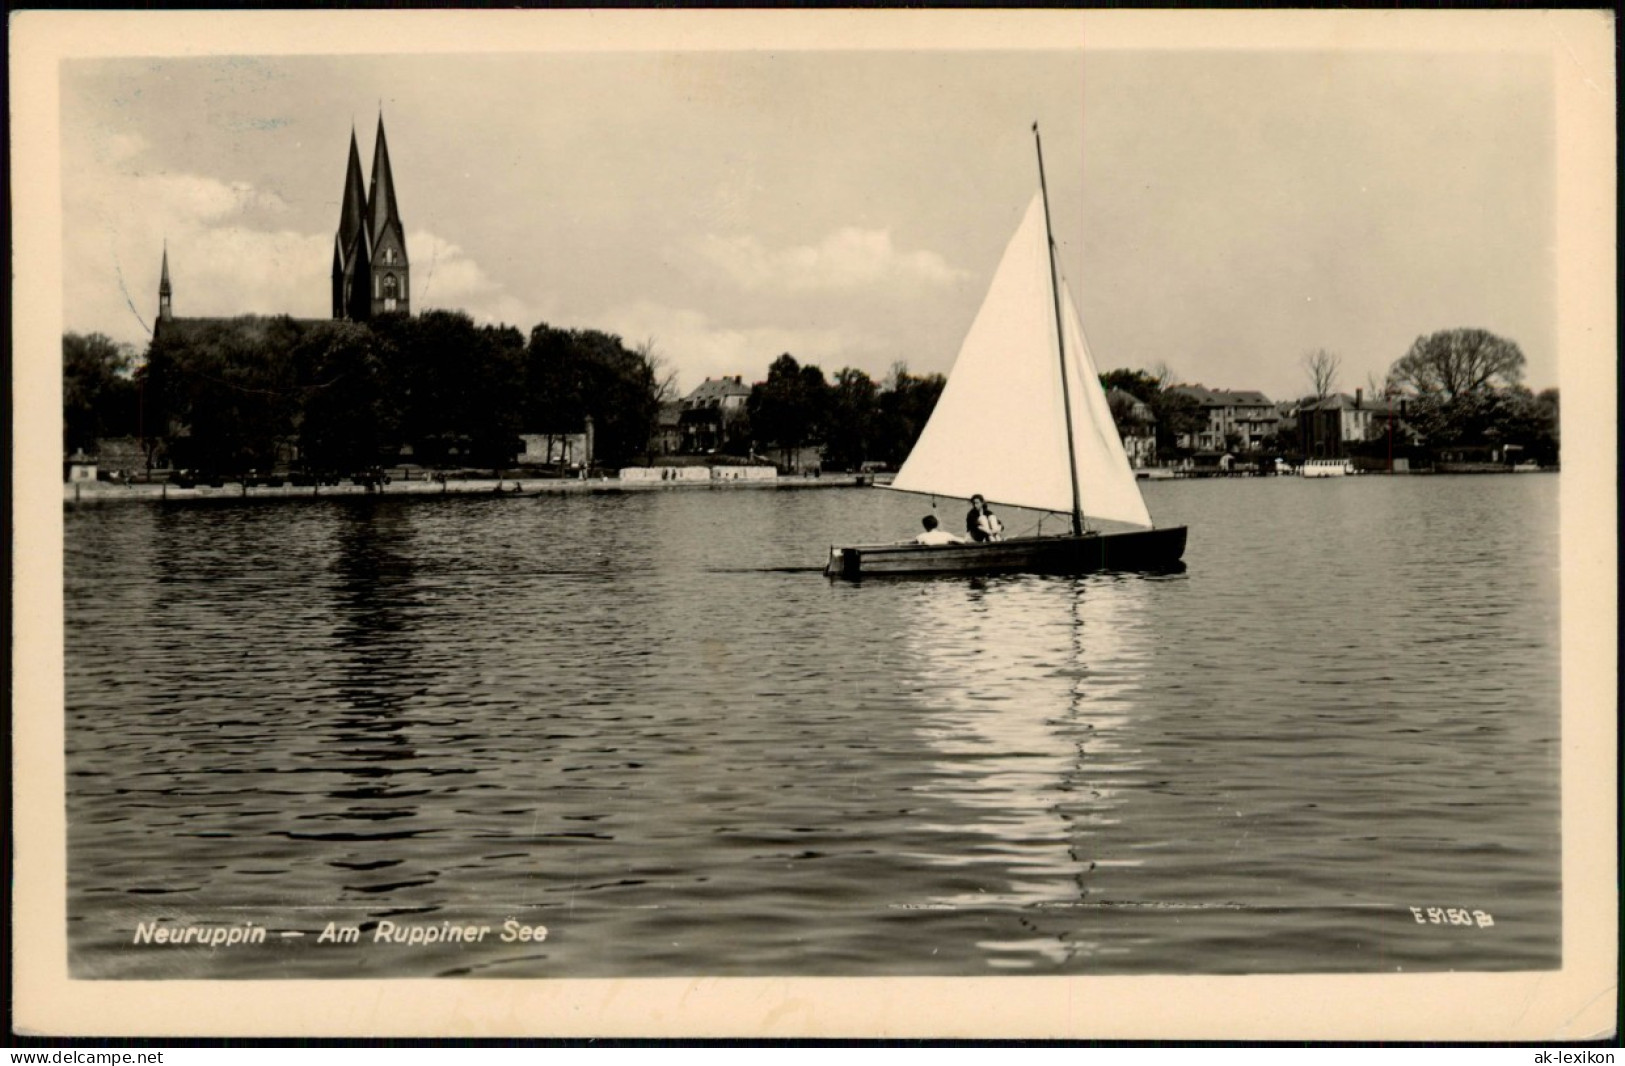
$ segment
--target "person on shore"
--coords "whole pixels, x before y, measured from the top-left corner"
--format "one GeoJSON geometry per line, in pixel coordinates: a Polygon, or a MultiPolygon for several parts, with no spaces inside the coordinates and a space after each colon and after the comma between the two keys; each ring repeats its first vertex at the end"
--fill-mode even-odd
{"type": "Polygon", "coordinates": [[[952,544],[963,543],[965,539],[940,528],[938,520],[934,515],[926,515],[921,519],[924,530],[914,538],[914,543],[930,546],[939,546],[952,544]]]}
{"type": "Polygon", "coordinates": [[[971,540],[978,543],[982,542],[1002,540],[1004,527],[1001,520],[991,511],[982,495],[978,494],[971,498],[971,507],[966,517],[966,526],[967,534],[971,540]]]}

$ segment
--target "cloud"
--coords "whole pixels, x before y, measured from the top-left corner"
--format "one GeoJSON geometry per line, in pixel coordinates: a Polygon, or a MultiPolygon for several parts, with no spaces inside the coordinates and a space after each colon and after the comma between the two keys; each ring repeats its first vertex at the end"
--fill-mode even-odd
{"type": "Polygon", "coordinates": [[[65,168],[63,187],[64,306],[66,329],[103,332],[121,341],[143,345],[155,314],[161,259],[167,241],[176,313],[183,316],[219,316],[243,313],[285,313],[300,317],[318,317],[330,312],[331,236],[313,235],[287,225],[288,204],[281,197],[244,182],[227,182],[190,173],[134,169],[144,150],[138,136],[110,141],[110,153],[122,159],[125,168],[103,168],[91,174],[65,168]]]}
{"type": "Polygon", "coordinates": [[[419,230],[408,234],[407,247],[412,266],[412,303],[415,311],[442,309],[465,311],[480,323],[506,323],[527,330],[541,320],[534,309],[510,293],[459,246],[427,231],[419,230]]]}
{"type": "Polygon", "coordinates": [[[781,353],[789,352],[801,363],[819,363],[828,372],[845,363],[842,357],[850,342],[836,330],[730,326],[713,322],[706,313],[643,301],[608,310],[596,317],[600,327],[617,334],[631,347],[652,339],[655,354],[664,360],[667,368],[677,371],[679,391],[686,393],[709,377],[740,375],[747,384],[765,379],[769,364],[781,353]]]}
{"type": "MultiPolygon", "coordinates": [[[[253,185],[182,172],[150,172],[138,168],[145,146],[138,136],[105,141],[122,165],[99,168],[94,178],[65,171],[63,187],[64,295],[65,329],[102,332],[122,342],[144,345],[157,308],[157,291],[163,251],[167,243],[175,313],[183,317],[208,317],[255,313],[322,319],[331,313],[332,231],[307,232],[289,224],[290,207],[281,195],[253,185]]],[[[531,325],[534,320],[525,304],[511,295],[459,247],[424,230],[407,238],[414,269],[414,308],[449,307],[468,311],[476,320],[531,325]]]]}
{"type": "Polygon", "coordinates": [[[726,237],[707,235],[699,241],[698,250],[703,259],[740,287],[749,290],[769,289],[806,290],[850,288],[869,284],[905,282],[936,286],[950,285],[965,276],[932,251],[903,252],[894,247],[890,231],[842,227],[816,244],[769,250],[753,235],[726,237]]]}

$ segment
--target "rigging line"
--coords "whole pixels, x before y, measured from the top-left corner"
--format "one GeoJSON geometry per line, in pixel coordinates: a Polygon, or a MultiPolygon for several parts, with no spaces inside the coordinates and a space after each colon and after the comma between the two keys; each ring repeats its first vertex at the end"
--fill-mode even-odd
{"type": "Polygon", "coordinates": [[[1081,536],[1085,530],[1077,461],[1060,296],[1058,289],[1055,243],[1050,219],[1047,188],[1038,123],[1034,121],[1031,128],[1034,134],[1044,214],[1046,247],[1059,367],[1072,495],[1072,529],[1074,536],[1081,536]]]}

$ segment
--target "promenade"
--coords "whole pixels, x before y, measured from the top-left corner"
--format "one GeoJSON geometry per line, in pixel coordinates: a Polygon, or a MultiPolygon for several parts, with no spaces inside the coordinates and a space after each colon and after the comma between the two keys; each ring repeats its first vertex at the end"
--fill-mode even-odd
{"type": "Polygon", "coordinates": [[[116,483],[97,480],[64,483],[64,502],[70,504],[116,503],[123,501],[173,501],[372,496],[436,496],[441,495],[528,496],[625,493],[629,492],[794,490],[861,486],[873,483],[870,475],[826,474],[819,477],[788,476],[756,480],[642,481],[605,477],[585,479],[529,478],[472,478],[437,480],[393,480],[379,489],[346,481],[337,485],[311,486],[246,486],[229,481],[218,487],[204,485],[182,488],[172,484],[116,483]]]}

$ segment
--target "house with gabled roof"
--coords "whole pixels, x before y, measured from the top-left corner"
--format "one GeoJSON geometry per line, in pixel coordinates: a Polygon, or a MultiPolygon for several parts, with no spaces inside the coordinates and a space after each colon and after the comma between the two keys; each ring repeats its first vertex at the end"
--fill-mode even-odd
{"type": "Polygon", "coordinates": [[[1231,390],[1209,389],[1199,385],[1181,385],[1170,388],[1170,392],[1186,396],[1194,400],[1207,418],[1207,425],[1198,432],[1182,435],[1177,439],[1180,447],[1196,451],[1221,452],[1230,450],[1233,445],[1243,451],[1257,450],[1265,439],[1275,434],[1280,416],[1275,404],[1263,394],[1255,390],[1231,390]]]}
{"type": "Polygon", "coordinates": [[[1298,430],[1303,453],[1306,458],[1347,458],[1352,445],[1371,440],[1403,413],[1399,404],[1380,398],[1365,398],[1363,389],[1357,388],[1352,397],[1345,393],[1335,393],[1322,398],[1307,398],[1298,408],[1298,430]]]}
{"type": "Polygon", "coordinates": [[[1121,388],[1113,387],[1107,391],[1107,401],[1131,466],[1141,469],[1155,464],[1156,453],[1156,416],[1149,405],[1121,388]]]}
{"type": "Polygon", "coordinates": [[[733,375],[717,379],[707,378],[681,401],[679,420],[682,433],[683,450],[692,454],[721,450],[732,438],[732,429],[742,418],[752,387],[743,384],[741,375],[733,375]]]}

